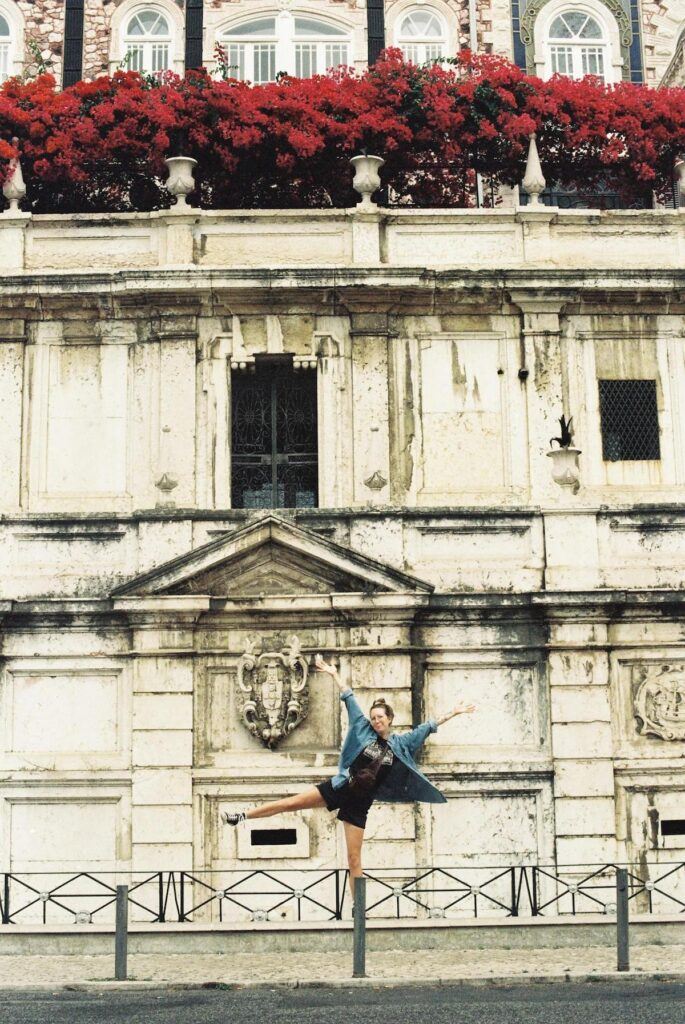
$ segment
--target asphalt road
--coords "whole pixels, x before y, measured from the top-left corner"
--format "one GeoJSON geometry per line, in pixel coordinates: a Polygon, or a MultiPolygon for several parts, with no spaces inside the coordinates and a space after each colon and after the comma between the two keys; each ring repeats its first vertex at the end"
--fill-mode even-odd
{"type": "Polygon", "coordinates": [[[0,989],[0,1021],[4,1024],[265,1024],[390,1024],[634,1024],[682,1024],[685,1020],[685,984],[618,982],[612,983],[535,985],[500,988],[455,987],[374,989],[271,989],[166,991],[160,989],[135,992],[13,992],[0,989]]]}

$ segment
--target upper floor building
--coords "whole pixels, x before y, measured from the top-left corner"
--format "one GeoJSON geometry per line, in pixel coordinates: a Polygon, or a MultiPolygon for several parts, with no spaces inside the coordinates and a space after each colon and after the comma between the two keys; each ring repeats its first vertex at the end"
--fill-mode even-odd
{"type": "Polygon", "coordinates": [[[257,83],[273,80],[280,72],[306,77],[342,64],[361,68],[385,46],[399,47],[415,63],[451,56],[462,48],[505,55],[530,72],[545,77],[558,73],[578,77],[594,74],[611,83],[623,80],[673,85],[685,83],[682,54],[685,23],[685,0],[435,0],[298,0],[0,0],[0,79],[47,67],[66,85],[125,67],[147,73],[203,66],[257,83]]]}

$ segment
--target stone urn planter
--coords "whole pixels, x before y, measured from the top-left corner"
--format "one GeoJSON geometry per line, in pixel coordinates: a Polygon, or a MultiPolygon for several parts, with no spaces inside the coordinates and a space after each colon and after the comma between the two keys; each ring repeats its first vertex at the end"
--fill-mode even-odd
{"type": "Polygon", "coordinates": [[[359,155],[351,158],[350,162],[353,166],[355,173],[353,181],[353,188],[363,197],[357,208],[362,210],[366,209],[375,210],[377,205],[372,202],[371,197],[381,186],[379,171],[385,162],[383,158],[372,155],[359,155]]]}
{"type": "Polygon", "coordinates": [[[195,189],[194,174],[194,169],[197,164],[195,159],[183,156],[167,157],[165,161],[169,175],[165,187],[176,199],[176,209],[188,209],[187,196],[195,189]]]}
{"type": "MultiPolygon", "coordinates": [[[[12,214],[20,213],[19,202],[23,199],[26,194],[26,186],[24,182],[21,166],[19,159],[16,157],[10,161],[9,168],[9,174],[2,188],[3,195],[9,201],[9,208],[5,213],[12,214]]],[[[13,138],[12,142],[16,146],[18,142],[17,138],[13,138]]]]}
{"type": "Polygon", "coordinates": [[[552,458],[552,477],[559,486],[570,489],[575,494],[580,488],[580,476],[579,457],[581,450],[570,446],[553,449],[547,452],[547,457],[552,458]]]}

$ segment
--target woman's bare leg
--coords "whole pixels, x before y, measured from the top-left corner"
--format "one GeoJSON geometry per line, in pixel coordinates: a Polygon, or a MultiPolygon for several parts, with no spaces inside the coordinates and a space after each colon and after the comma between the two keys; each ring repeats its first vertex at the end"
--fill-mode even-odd
{"type": "Polygon", "coordinates": [[[316,787],[312,787],[296,795],[267,803],[246,812],[246,819],[252,819],[272,816],[282,813],[305,809],[325,806],[325,801],[316,787]]]}
{"type": "Polygon", "coordinates": [[[361,852],[364,838],[364,829],[345,821],[343,823],[346,843],[349,872],[349,881],[352,898],[354,902],[354,887],[355,879],[363,875],[361,852]]]}

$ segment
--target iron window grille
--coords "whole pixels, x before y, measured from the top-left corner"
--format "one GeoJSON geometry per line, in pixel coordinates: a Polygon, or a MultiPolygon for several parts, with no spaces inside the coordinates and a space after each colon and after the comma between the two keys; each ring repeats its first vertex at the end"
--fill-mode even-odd
{"type": "Polygon", "coordinates": [[[659,429],[655,380],[598,380],[603,459],[609,461],[660,460],[659,429]]]}
{"type": "Polygon", "coordinates": [[[291,359],[257,359],[254,371],[233,370],[232,376],[232,505],[236,508],[285,508],[316,507],[318,500],[317,406],[316,370],[294,369],[291,359]]]}

